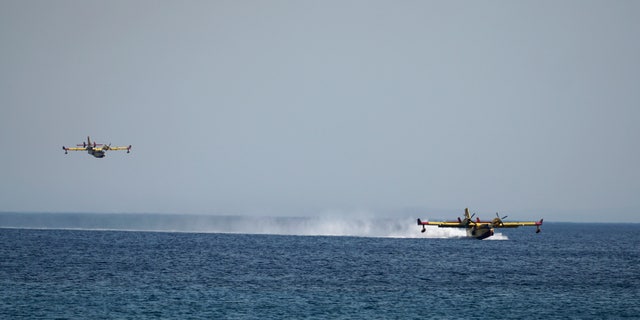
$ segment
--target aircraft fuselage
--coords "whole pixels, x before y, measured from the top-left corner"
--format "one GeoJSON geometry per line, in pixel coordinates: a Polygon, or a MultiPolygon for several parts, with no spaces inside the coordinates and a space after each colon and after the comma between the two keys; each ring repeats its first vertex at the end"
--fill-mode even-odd
{"type": "Polygon", "coordinates": [[[475,238],[479,240],[482,240],[486,238],[490,237],[494,235],[494,229],[488,225],[478,225],[480,226],[476,226],[468,227],[466,230],[467,236],[475,238]]]}
{"type": "Polygon", "coordinates": [[[94,150],[93,148],[89,148],[88,150],[87,148],[87,152],[91,155],[97,158],[101,158],[105,157],[105,152],[102,150],[94,150]]]}

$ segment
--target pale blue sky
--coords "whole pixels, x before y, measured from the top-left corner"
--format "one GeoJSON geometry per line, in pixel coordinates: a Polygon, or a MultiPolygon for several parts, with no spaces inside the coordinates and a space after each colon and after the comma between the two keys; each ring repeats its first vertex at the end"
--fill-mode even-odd
{"type": "Polygon", "coordinates": [[[548,221],[640,221],[640,18],[640,1],[21,1],[0,0],[0,211],[197,213],[242,215],[307,216],[335,215],[455,217],[467,206],[484,216],[500,210],[515,219],[544,218],[548,221]],[[110,151],[103,160],[81,153],[64,154],[60,146],[81,143],[88,134],[100,142],[134,146],[131,154],[110,151]]]}

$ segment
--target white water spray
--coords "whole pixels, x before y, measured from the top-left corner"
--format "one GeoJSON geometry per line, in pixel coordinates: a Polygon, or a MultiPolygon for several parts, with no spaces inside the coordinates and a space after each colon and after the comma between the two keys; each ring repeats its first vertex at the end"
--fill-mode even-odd
{"type": "MultiPolygon", "coordinates": [[[[261,234],[311,236],[344,236],[400,238],[466,238],[466,230],[457,228],[441,228],[434,226],[426,226],[425,232],[421,233],[422,227],[417,225],[414,217],[380,218],[364,213],[343,214],[331,212],[319,217],[265,217],[158,214],[24,214],[5,217],[3,227],[54,229],[105,230],[216,233],[261,234]]],[[[497,233],[488,240],[509,240],[502,233],[497,233]]]]}
{"type": "Polygon", "coordinates": [[[427,226],[425,233],[421,232],[422,227],[417,225],[414,218],[362,218],[330,216],[332,217],[299,218],[270,218],[266,217],[252,218],[238,218],[244,220],[225,225],[218,225],[207,232],[222,232],[260,234],[293,235],[310,236],[345,236],[368,237],[407,238],[461,238],[466,237],[466,230],[456,228],[440,228],[433,226],[427,226]]]}

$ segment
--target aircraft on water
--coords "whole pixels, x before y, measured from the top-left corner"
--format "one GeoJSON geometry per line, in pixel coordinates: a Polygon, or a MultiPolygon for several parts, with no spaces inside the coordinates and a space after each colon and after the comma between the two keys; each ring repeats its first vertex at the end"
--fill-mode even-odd
{"type": "Polygon", "coordinates": [[[70,151],[87,151],[91,155],[97,158],[101,158],[105,157],[105,152],[109,150],[117,151],[120,150],[127,150],[127,153],[130,153],[131,145],[127,146],[115,147],[111,147],[111,144],[106,145],[102,144],[99,144],[95,142],[91,143],[89,135],[87,138],[87,142],[83,142],[82,144],[77,144],[77,147],[67,147],[63,146],[62,148],[66,155],[70,151]]]}
{"type": "Polygon", "coordinates": [[[425,233],[426,229],[425,226],[430,225],[437,226],[443,228],[462,228],[466,229],[467,236],[481,240],[490,237],[494,235],[494,228],[516,228],[522,226],[536,226],[536,234],[541,232],[540,226],[543,224],[543,218],[539,221],[503,222],[503,219],[507,218],[507,215],[501,218],[497,212],[496,215],[497,217],[490,221],[482,221],[477,217],[475,221],[471,219],[476,215],[469,215],[469,209],[465,207],[465,218],[461,219],[458,217],[457,221],[421,221],[421,219],[417,219],[417,224],[422,226],[421,232],[425,233]]]}

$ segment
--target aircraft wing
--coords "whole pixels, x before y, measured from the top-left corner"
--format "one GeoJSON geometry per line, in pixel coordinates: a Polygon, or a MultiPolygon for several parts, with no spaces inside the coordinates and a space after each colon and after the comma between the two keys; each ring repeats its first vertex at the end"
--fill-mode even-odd
{"type": "Polygon", "coordinates": [[[63,150],[68,151],[85,151],[88,150],[84,147],[64,147],[63,145],[63,150]]]}
{"type": "Polygon", "coordinates": [[[466,226],[456,221],[455,222],[451,221],[439,222],[434,221],[430,222],[427,222],[427,225],[435,225],[439,227],[458,228],[465,228],[466,226]]]}
{"type": "Polygon", "coordinates": [[[457,221],[422,221],[418,218],[418,225],[424,225],[422,226],[431,225],[440,227],[459,228],[463,228],[467,227],[463,224],[457,221]]]}
{"type": "Polygon", "coordinates": [[[538,226],[542,225],[543,221],[542,219],[539,221],[529,221],[509,222],[504,222],[498,223],[493,225],[493,227],[498,228],[516,228],[522,226],[538,226]]]}
{"type": "Polygon", "coordinates": [[[131,149],[131,145],[129,146],[123,146],[109,147],[109,150],[115,150],[113,151],[124,150],[129,150],[131,149]]]}

